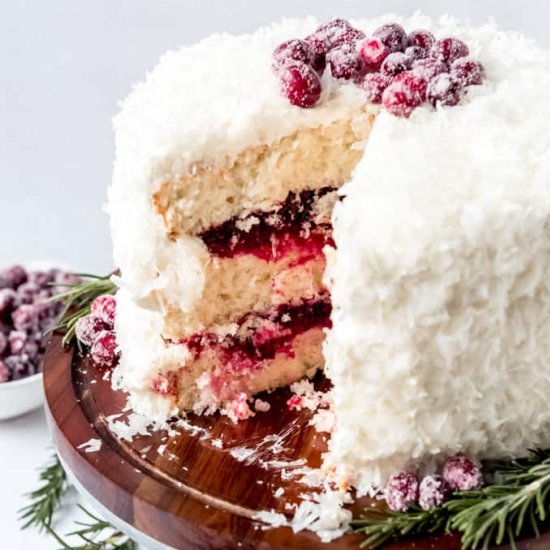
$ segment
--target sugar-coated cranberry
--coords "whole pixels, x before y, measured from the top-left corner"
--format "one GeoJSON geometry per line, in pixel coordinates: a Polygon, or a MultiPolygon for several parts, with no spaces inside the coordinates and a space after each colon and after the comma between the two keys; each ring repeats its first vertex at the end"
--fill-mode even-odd
{"type": "Polygon", "coordinates": [[[364,40],[359,46],[359,55],[369,71],[373,71],[378,70],[385,58],[389,55],[390,51],[383,43],[380,38],[372,37],[364,40]]]}
{"type": "Polygon", "coordinates": [[[29,304],[33,303],[40,292],[41,288],[37,284],[33,282],[26,282],[19,286],[17,290],[17,294],[19,298],[20,303],[25,304],[29,304]]]}
{"type": "Polygon", "coordinates": [[[334,48],[346,43],[350,44],[355,46],[357,42],[365,38],[365,33],[358,29],[351,27],[350,28],[344,29],[334,39],[331,44],[331,48],[334,48]]]}
{"type": "Polygon", "coordinates": [[[114,327],[116,311],[116,298],[112,295],[105,295],[97,297],[92,303],[91,310],[93,315],[103,320],[110,328],[114,327]]]}
{"type": "Polygon", "coordinates": [[[419,487],[419,504],[422,509],[427,510],[440,506],[447,498],[450,493],[450,487],[443,477],[438,475],[431,475],[423,477],[419,487]]]}
{"type": "Polygon", "coordinates": [[[449,485],[452,490],[461,491],[475,490],[481,487],[483,482],[481,469],[478,463],[463,454],[459,454],[449,458],[446,460],[443,471],[443,476],[445,480],[449,485]]]}
{"type": "Polygon", "coordinates": [[[319,100],[322,92],[321,83],[318,75],[312,67],[304,63],[296,62],[284,64],[279,72],[279,78],[282,92],[293,105],[305,108],[313,107],[319,100]]]}
{"type": "Polygon", "coordinates": [[[386,75],[392,77],[396,76],[398,74],[411,68],[413,60],[404,53],[402,52],[395,52],[388,55],[381,65],[381,72],[386,75]]]}
{"type": "Polygon", "coordinates": [[[17,308],[19,304],[18,296],[15,291],[10,288],[0,289],[0,317],[5,319],[9,317],[13,309],[17,308]]]}
{"type": "Polygon", "coordinates": [[[20,331],[31,330],[39,326],[40,314],[40,307],[35,304],[22,304],[12,312],[12,321],[15,329],[20,331]]]}
{"type": "Polygon", "coordinates": [[[19,355],[24,352],[25,345],[27,342],[27,332],[19,330],[14,330],[10,332],[8,337],[9,347],[11,355],[19,355]]]}
{"type": "MultiPolygon", "coordinates": [[[[74,286],[82,282],[78,276],[73,273],[60,270],[55,270],[54,277],[54,281],[55,285],[57,285],[61,287],[74,286]]],[[[63,291],[67,290],[62,288],[62,292],[63,291]]]]}
{"type": "Polygon", "coordinates": [[[321,38],[314,34],[307,36],[304,40],[310,47],[312,51],[313,55],[313,59],[311,63],[312,67],[320,74],[322,74],[326,66],[326,55],[327,49],[325,41],[321,38]]]}
{"type": "Polygon", "coordinates": [[[441,73],[448,72],[448,66],[444,63],[440,61],[430,58],[426,58],[413,61],[412,68],[413,71],[423,77],[429,82],[436,76],[441,73]]]}
{"type": "Polygon", "coordinates": [[[388,49],[392,52],[403,52],[408,44],[407,34],[401,25],[394,23],[390,23],[382,26],[374,31],[373,36],[379,38],[388,49]]]}
{"type": "Polygon", "coordinates": [[[430,57],[451,65],[457,58],[468,56],[469,50],[468,46],[460,39],[453,37],[446,37],[435,42],[430,51],[430,57]]]}
{"type": "Polygon", "coordinates": [[[28,275],[28,280],[34,283],[43,288],[47,287],[54,281],[54,277],[51,272],[39,271],[31,271],[28,275]]]}
{"type": "Polygon", "coordinates": [[[483,65],[479,61],[469,57],[462,57],[452,62],[450,73],[454,76],[459,79],[463,86],[478,85],[482,84],[485,77],[485,70],[483,65]]]}
{"type": "Polygon", "coordinates": [[[7,357],[4,361],[5,366],[10,370],[10,380],[18,380],[39,372],[37,366],[32,362],[28,356],[22,354],[20,355],[12,355],[7,357]]]}
{"type": "Polygon", "coordinates": [[[10,371],[9,369],[4,362],[0,358],[0,383],[8,382],[10,379],[10,371]]]}
{"type": "Polygon", "coordinates": [[[332,76],[337,79],[352,80],[357,82],[361,79],[365,72],[364,67],[356,47],[353,44],[345,43],[329,51],[327,55],[327,61],[330,67],[332,76]]]}
{"type": "Polygon", "coordinates": [[[402,86],[405,90],[411,94],[414,106],[419,106],[426,100],[427,88],[427,82],[425,78],[411,71],[406,71],[399,74],[394,78],[392,85],[398,86],[398,85],[402,86]]]}
{"type": "Polygon", "coordinates": [[[2,272],[2,279],[6,280],[11,288],[15,290],[22,284],[26,282],[28,278],[28,275],[26,271],[22,266],[18,265],[13,265],[7,269],[2,272]]]}
{"type": "Polygon", "coordinates": [[[8,348],[8,340],[7,335],[0,331],[0,358],[8,348]]]}
{"type": "Polygon", "coordinates": [[[87,315],[78,320],[75,327],[75,333],[78,340],[86,346],[92,346],[98,335],[104,331],[109,329],[109,326],[101,319],[93,315],[87,315]]]}
{"type": "Polygon", "coordinates": [[[390,510],[397,511],[405,511],[418,500],[419,486],[417,477],[412,472],[400,472],[391,476],[385,488],[385,499],[390,510]]]}
{"type": "Polygon", "coordinates": [[[344,34],[354,27],[346,20],[340,18],[336,18],[319,26],[314,34],[325,42],[327,49],[331,49],[342,34],[344,34]]]}
{"type": "Polygon", "coordinates": [[[102,331],[96,338],[90,350],[90,356],[96,365],[103,368],[109,368],[114,366],[117,360],[116,345],[116,337],[114,331],[102,331]]]}
{"type": "Polygon", "coordinates": [[[409,46],[404,51],[405,55],[409,57],[413,62],[419,59],[425,59],[428,55],[428,51],[418,46],[409,46]]]}
{"type": "Polygon", "coordinates": [[[373,103],[378,104],[382,102],[382,97],[384,90],[391,84],[391,78],[380,73],[370,73],[366,74],[361,84],[361,88],[365,92],[367,100],[373,103]]]}
{"type": "Polygon", "coordinates": [[[415,100],[413,94],[406,88],[398,83],[394,84],[393,83],[383,92],[382,99],[383,105],[387,111],[397,117],[408,118],[418,104],[415,100]]]}
{"type": "Polygon", "coordinates": [[[427,97],[430,103],[434,106],[438,105],[447,106],[453,106],[459,103],[464,94],[464,88],[459,79],[448,73],[441,73],[431,80],[428,86],[427,97]]]}
{"type": "Polygon", "coordinates": [[[292,60],[302,62],[309,65],[313,63],[314,59],[314,54],[312,48],[305,40],[293,39],[282,43],[273,51],[273,70],[278,71],[282,64],[292,60]]]}
{"type": "Polygon", "coordinates": [[[408,34],[408,46],[414,46],[419,47],[427,51],[431,49],[435,41],[435,37],[430,31],[422,29],[418,29],[413,31],[408,34]]]}

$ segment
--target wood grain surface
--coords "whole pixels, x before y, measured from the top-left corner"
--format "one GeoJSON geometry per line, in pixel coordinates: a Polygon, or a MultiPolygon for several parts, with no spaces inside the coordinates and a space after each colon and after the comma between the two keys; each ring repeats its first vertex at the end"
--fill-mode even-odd
{"type": "MultiPolygon", "coordinates": [[[[176,549],[327,549],[345,550],[358,549],[363,537],[351,534],[323,545],[315,534],[307,531],[295,533],[288,527],[266,529],[252,517],[257,511],[270,510],[288,514],[288,506],[298,502],[300,494],[312,491],[302,483],[303,466],[317,467],[326,448],[326,438],[308,425],[311,415],[310,411],[290,412],[285,404],[290,395],[289,390],[279,390],[263,398],[271,404],[271,410],[234,425],[226,416],[189,417],[186,428],[175,426],[169,431],[159,431],[127,441],[119,439],[110,429],[111,415],[123,414],[115,420],[124,420],[125,394],[114,391],[102,375],[85,357],[80,357],[73,349],[63,350],[59,336],[54,336],[49,344],[45,360],[44,375],[47,407],[54,443],[60,455],[84,488],[112,513],[145,534],[176,549]],[[101,449],[96,452],[86,452],[84,444],[93,439],[101,439],[101,449]],[[284,487],[284,494],[276,498],[275,490],[284,487]]],[[[460,550],[458,537],[445,536],[396,542],[386,546],[386,550],[460,550]]],[[[522,550],[550,550],[550,535],[544,535],[541,539],[524,541],[518,546],[522,550]]],[[[357,515],[368,501],[363,498],[351,507],[357,515]]],[[[316,384],[321,387],[326,383],[320,376],[316,384]]]]}

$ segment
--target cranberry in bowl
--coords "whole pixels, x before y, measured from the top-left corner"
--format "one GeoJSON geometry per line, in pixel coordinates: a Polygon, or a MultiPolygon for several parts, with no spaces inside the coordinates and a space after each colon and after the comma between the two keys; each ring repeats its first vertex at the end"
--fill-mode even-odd
{"type": "Polygon", "coordinates": [[[42,364],[47,338],[56,325],[62,308],[61,303],[50,301],[54,295],[65,291],[67,287],[78,282],[77,278],[66,270],[40,264],[33,264],[26,267],[13,265],[0,270],[0,420],[16,417],[36,409],[43,403],[42,364]]]}

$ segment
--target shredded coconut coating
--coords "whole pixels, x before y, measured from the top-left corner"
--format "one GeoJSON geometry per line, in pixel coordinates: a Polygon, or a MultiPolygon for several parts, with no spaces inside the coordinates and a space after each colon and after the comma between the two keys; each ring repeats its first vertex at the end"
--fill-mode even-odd
{"type": "Polygon", "coordinates": [[[550,102],[550,55],[516,34],[498,32],[491,26],[475,29],[448,29],[463,39],[487,69],[487,83],[471,90],[461,105],[435,112],[421,107],[407,121],[382,113],[376,121],[365,152],[351,182],[342,188],[343,201],[337,204],[333,220],[337,252],[331,251],[326,279],[333,298],[333,326],[326,343],[327,372],[334,385],[332,395],[337,424],[330,444],[329,462],[346,472],[363,493],[370,482],[384,482],[390,474],[428,457],[461,451],[473,456],[492,457],[517,456],[534,447],[550,445],[550,286],[550,102]]]}

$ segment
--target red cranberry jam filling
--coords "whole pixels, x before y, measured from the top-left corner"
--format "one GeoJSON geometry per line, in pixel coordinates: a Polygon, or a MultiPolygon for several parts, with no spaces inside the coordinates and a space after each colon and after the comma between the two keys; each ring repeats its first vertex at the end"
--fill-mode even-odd
{"type": "Polygon", "coordinates": [[[429,31],[421,29],[414,30],[408,34],[402,26],[396,23],[385,24],[377,29],[368,37],[345,20],[336,19],[322,25],[312,34],[302,40],[294,39],[281,44],[274,50],[272,68],[279,81],[281,91],[291,104],[304,108],[311,108],[320,101],[322,93],[321,77],[327,65],[330,69],[330,73],[334,79],[353,82],[366,92],[366,99],[373,103],[380,103],[393,115],[406,118],[419,106],[427,103],[435,106],[453,106],[458,104],[470,86],[482,84],[485,77],[483,64],[469,56],[469,47],[457,37],[445,37],[438,39],[429,31]]]}
{"type": "Polygon", "coordinates": [[[245,218],[234,217],[219,225],[206,230],[199,235],[207,247],[210,253],[219,257],[231,257],[241,254],[252,254],[267,261],[277,260],[294,250],[298,252],[301,259],[305,261],[321,254],[325,245],[332,244],[330,223],[316,223],[316,206],[319,199],[334,191],[333,187],[326,187],[319,190],[306,190],[299,193],[290,192],[286,200],[275,210],[253,213],[245,218]]]}
{"type": "Polygon", "coordinates": [[[330,328],[331,304],[329,294],[325,292],[315,298],[307,299],[295,304],[288,303],[281,305],[267,313],[248,313],[238,321],[239,329],[235,335],[220,336],[213,333],[199,333],[179,342],[188,346],[197,359],[204,351],[211,350],[220,355],[227,369],[233,372],[261,369],[263,361],[272,359],[279,353],[284,353],[293,358],[292,341],[296,336],[314,328],[330,328]]]}

